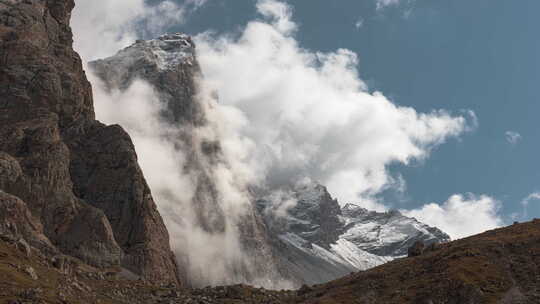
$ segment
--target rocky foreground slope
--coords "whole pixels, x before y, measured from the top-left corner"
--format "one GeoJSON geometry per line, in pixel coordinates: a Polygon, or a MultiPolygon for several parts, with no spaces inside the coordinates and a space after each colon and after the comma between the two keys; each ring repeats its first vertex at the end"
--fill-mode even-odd
{"type": "Polygon", "coordinates": [[[91,87],[82,68],[81,59],[72,49],[72,35],[69,22],[74,0],[0,0],[0,234],[24,239],[32,246],[48,256],[71,255],[90,265],[101,267],[120,267],[138,277],[179,284],[176,262],[170,249],[168,233],[137,162],[137,156],[130,138],[121,127],[104,125],[95,120],[91,87]]]}
{"type": "Polygon", "coordinates": [[[534,221],[489,231],[479,235],[431,247],[416,257],[399,259],[368,271],[356,273],[330,283],[315,287],[304,294],[301,303],[414,303],[420,304],[453,303],[457,304],[496,303],[502,304],[519,303],[540,303],[540,219],[534,221]]]}
{"type": "Polygon", "coordinates": [[[372,269],[351,274],[341,279],[325,284],[310,287],[306,286],[297,291],[270,291],[243,285],[198,289],[183,289],[168,285],[156,285],[149,281],[129,280],[115,268],[107,270],[93,268],[76,259],[67,259],[63,261],[49,260],[13,240],[0,239],[0,303],[284,303],[321,303],[420,304],[525,304],[540,303],[540,220],[489,231],[479,235],[428,248],[418,256],[398,259],[372,269]]]}

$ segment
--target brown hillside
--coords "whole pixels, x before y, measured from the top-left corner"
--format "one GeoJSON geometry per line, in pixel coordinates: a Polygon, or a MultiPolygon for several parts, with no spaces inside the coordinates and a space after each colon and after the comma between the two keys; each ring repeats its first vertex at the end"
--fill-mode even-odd
{"type": "Polygon", "coordinates": [[[303,288],[297,292],[279,291],[269,291],[242,285],[195,290],[177,288],[171,285],[153,285],[151,281],[132,281],[117,269],[97,269],[69,257],[61,264],[42,256],[33,248],[30,253],[17,241],[0,241],[0,303],[242,303],[391,303],[436,304],[540,303],[539,289],[540,285],[540,219],[531,222],[494,230],[475,236],[430,248],[420,256],[400,259],[370,270],[354,274],[326,284],[303,288]],[[38,278],[32,279],[32,269],[38,278]]]}
{"type": "Polygon", "coordinates": [[[307,292],[299,302],[306,303],[414,303],[422,304],[451,303],[459,304],[470,303],[540,303],[540,219],[533,222],[518,224],[430,248],[419,257],[399,259],[368,271],[357,273],[323,285],[318,286],[307,292]]]}

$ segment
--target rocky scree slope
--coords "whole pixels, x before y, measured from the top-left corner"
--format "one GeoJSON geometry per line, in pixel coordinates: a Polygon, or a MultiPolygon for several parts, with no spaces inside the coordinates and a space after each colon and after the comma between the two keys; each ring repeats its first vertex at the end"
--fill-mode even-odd
{"type": "Polygon", "coordinates": [[[100,267],[121,267],[134,274],[146,279],[179,283],[177,269],[169,244],[169,237],[137,162],[137,156],[129,136],[118,125],[106,126],[95,120],[91,87],[82,68],[81,60],[72,47],[72,35],[69,22],[74,0],[0,0],[0,234],[23,239],[47,256],[66,255],[76,257],[89,264],[100,267]]]}
{"type": "Polygon", "coordinates": [[[52,260],[42,255],[39,251],[21,246],[19,241],[5,237],[0,237],[0,303],[12,304],[31,303],[83,303],[124,304],[173,303],[197,304],[226,303],[290,303],[295,295],[295,291],[270,291],[243,285],[197,289],[180,288],[170,284],[157,284],[153,281],[144,281],[135,279],[114,267],[105,269],[92,267],[75,258],[66,257],[52,260]]]}
{"type": "Polygon", "coordinates": [[[415,219],[404,216],[399,211],[381,212],[370,211],[350,203],[342,207],[330,195],[325,187],[319,184],[312,182],[296,186],[283,200],[292,200],[292,205],[284,210],[286,203],[271,196],[257,200],[257,205],[275,239],[274,244],[280,254],[282,266],[290,270],[291,276],[301,279],[304,283],[315,284],[330,281],[355,271],[368,269],[407,255],[407,250],[416,242],[421,242],[427,245],[451,241],[449,236],[438,229],[419,222],[415,219]]]}

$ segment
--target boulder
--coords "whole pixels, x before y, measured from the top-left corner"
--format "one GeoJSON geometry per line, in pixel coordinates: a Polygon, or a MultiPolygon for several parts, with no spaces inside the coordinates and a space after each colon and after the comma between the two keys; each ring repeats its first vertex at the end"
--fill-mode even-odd
{"type": "Polygon", "coordinates": [[[408,257],[414,257],[422,255],[424,253],[425,245],[423,242],[419,241],[416,241],[408,250],[408,257]]]}

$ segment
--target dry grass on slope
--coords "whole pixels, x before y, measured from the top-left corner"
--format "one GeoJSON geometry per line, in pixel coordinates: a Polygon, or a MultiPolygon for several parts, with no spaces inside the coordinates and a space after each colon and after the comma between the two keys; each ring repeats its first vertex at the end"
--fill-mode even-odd
{"type": "Polygon", "coordinates": [[[370,270],[351,275],[329,283],[317,286],[303,296],[302,303],[414,303],[422,304],[451,303],[459,304],[474,303],[540,303],[540,219],[529,223],[517,224],[504,228],[489,231],[479,235],[440,245],[417,257],[400,259],[370,270]]]}

